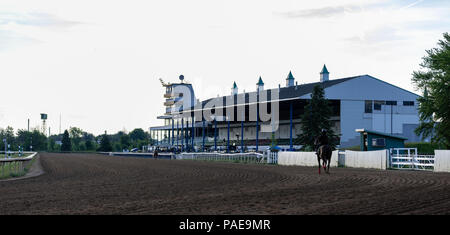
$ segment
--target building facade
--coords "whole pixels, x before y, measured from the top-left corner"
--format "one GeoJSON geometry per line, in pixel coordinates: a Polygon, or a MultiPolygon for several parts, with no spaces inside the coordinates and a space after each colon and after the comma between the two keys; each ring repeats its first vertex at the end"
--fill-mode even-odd
{"type": "Polygon", "coordinates": [[[419,125],[418,104],[418,95],[368,75],[363,75],[337,79],[329,79],[329,72],[324,64],[318,82],[299,85],[290,71],[286,79],[286,86],[273,89],[264,89],[264,84],[261,77],[257,80],[255,92],[239,93],[237,83],[233,83],[230,95],[210,99],[203,101],[196,100],[192,85],[183,81],[184,77],[180,76],[181,82],[171,84],[162,83],[166,90],[164,96],[167,100],[164,104],[166,108],[164,115],[157,117],[164,120],[164,125],[152,127],[150,129],[152,139],[156,140],[157,146],[176,147],[184,151],[191,150],[201,151],[206,149],[225,150],[236,147],[242,150],[261,150],[268,147],[274,139],[278,145],[287,146],[290,151],[294,149],[294,139],[301,133],[300,118],[315,86],[321,85],[333,111],[331,119],[334,131],[340,136],[339,147],[348,147],[360,145],[360,134],[354,130],[359,129],[365,129],[406,137],[410,143],[420,141],[420,137],[414,134],[414,129],[419,125]],[[266,109],[268,115],[275,106],[278,111],[277,118],[270,121],[270,125],[278,127],[270,131],[263,131],[262,127],[268,123],[259,113],[266,109]],[[209,113],[209,119],[201,114],[209,113]],[[263,96],[268,98],[263,100],[263,96]]]}

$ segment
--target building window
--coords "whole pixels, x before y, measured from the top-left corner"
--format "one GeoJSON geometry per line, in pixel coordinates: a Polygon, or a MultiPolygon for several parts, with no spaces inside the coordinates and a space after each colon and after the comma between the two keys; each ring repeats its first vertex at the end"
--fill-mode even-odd
{"type": "Polygon", "coordinates": [[[382,105],[386,104],[385,103],[385,101],[374,101],[374,110],[381,110],[382,105]]]}
{"type": "Polygon", "coordinates": [[[372,146],[377,147],[384,147],[385,145],[385,139],[383,138],[376,138],[372,139],[372,146]]]}
{"type": "Polygon", "coordinates": [[[372,102],[373,104],[372,100],[366,100],[365,103],[365,113],[372,113],[372,102]]]}
{"type": "Polygon", "coordinates": [[[397,101],[386,101],[386,105],[391,105],[396,106],[397,105],[397,101]]]}
{"type": "Polygon", "coordinates": [[[414,101],[403,101],[403,106],[414,106],[414,101]]]}

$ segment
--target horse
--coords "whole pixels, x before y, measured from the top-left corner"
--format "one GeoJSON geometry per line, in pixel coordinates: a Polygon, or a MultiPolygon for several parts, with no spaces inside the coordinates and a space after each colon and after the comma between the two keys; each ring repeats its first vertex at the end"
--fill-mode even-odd
{"type": "Polygon", "coordinates": [[[331,159],[332,154],[332,150],[330,146],[328,145],[321,145],[318,150],[317,159],[318,157],[319,175],[321,172],[321,166],[320,161],[322,158],[322,165],[326,173],[329,174],[329,170],[331,159]]]}

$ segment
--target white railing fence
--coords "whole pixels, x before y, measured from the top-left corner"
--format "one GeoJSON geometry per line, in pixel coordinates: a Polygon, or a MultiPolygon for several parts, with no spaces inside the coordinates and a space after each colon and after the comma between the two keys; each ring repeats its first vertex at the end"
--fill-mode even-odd
{"type": "MultiPolygon", "coordinates": [[[[383,169],[417,170],[436,171],[450,172],[450,151],[446,150],[436,150],[441,154],[439,158],[434,155],[423,155],[417,154],[417,148],[396,148],[376,151],[361,151],[339,150],[333,151],[331,166],[364,168],[383,169]]],[[[218,161],[266,164],[293,165],[308,166],[316,166],[317,162],[317,157],[314,152],[277,152],[265,151],[262,153],[253,152],[249,153],[219,153],[215,152],[211,153],[183,153],[172,156],[176,159],[188,159],[195,160],[218,161]]]]}
{"type": "Polygon", "coordinates": [[[24,157],[3,158],[0,158],[0,178],[6,177],[10,175],[15,175],[19,174],[23,172],[26,166],[37,154],[37,152],[24,152],[28,154],[30,153],[31,155],[24,157]]]}
{"type": "Polygon", "coordinates": [[[175,155],[176,160],[177,159],[202,160],[209,161],[223,161],[232,162],[255,163],[268,163],[268,158],[271,158],[271,161],[275,161],[273,155],[262,154],[254,152],[255,153],[212,153],[183,153],[175,155]]]}
{"type": "Polygon", "coordinates": [[[278,164],[278,152],[276,152],[266,151],[265,153],[268,165],[269,164],[278,164]]]}
{"type": "Polygon", "coordinates": [[[433,171],[435,163],[435,155],[421,155],[417,154],[417,148],[393,148],[390,152],[390,168],[394,169],[409,170],[428,170],[433,171]]]}

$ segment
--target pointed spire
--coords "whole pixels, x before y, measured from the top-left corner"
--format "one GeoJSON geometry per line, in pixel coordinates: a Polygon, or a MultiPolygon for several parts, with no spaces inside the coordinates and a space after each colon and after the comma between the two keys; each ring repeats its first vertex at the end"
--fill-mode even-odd
{"type": "Polygon", "coordinates": [[[324,65],[321,72],[319,73],[322,74],[329,74],[328,70],[327,69],[325,63],[324,65]]]}
{"type": "Polygon", "coordinates": [[[291,72],[292,71],[290,71],[287,78],[285,79],[288,80],[293,80],[294,78],[291,72]]]}
{"type": "Polygon", "coordinates": [[[258,89],[256,89],[259,93],[259,91],[263,91],[264,89],[264,81],[263,83],[262,79],[260,75],[258,82],[257,84],[256,82],[257,87],[256,88],[258,89]]]}
{"type": "Polygon", "coordinates": [[[238,94],[238,88],[235,81],[234,81],[232,89],[232,94],[234,95],[238,94]]]}
{"type": "Polygon", "coordinates": [[[293,76],[291,71],[290,71],[287,78],[286,79],[286,87],[289,87],[294,86],[294,80],[295,80],[293,76]]]}
{"type": "Polygon", "coordinates": [[[320,73],[320,82],[325,82],[329,80],[329,73],[327,69],[325,63],[324,65],[321,72],[320,73]]]}
{"type": "Polygon", "coordinates": [[[255,85],[264,85],[263,81],[262,80],[261,76],[260,76],[257,84],[255,85]]]}

